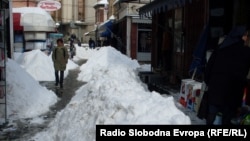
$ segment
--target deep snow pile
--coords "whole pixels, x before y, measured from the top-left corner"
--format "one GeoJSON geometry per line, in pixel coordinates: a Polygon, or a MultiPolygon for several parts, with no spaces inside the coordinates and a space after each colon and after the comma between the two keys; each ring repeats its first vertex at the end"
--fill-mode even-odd
{"type": "Polygon", "coordinates": [[[7,86],[6,90],[7,96],[7,112],[8,118],[11,122],[11,120],[26,118],[29,118],[41,115],[41,114],[49,111],[50,106],[54,105],[58,100],[58,99],[54,92],[40,85],[38,81],[37,81],[28,73],[20,66],[14,60],[8,59],[6,63],[7,68],[6,68],[7,86]],[[33,91],[36,90],[38,91],[33,91]]]}
{"type": "Polygon", "coordinates": [[[173,96],[165,97],[161,96],[158,92],[149,92],[146,87],[139,79],[136,70],[139,65],[135,60],[132,60],[125,56],[111,47],[103,47],[86,61],[88,62],[81,66],[81,71],[78,78],[79,80],[88,82],[76,91],[76,95],[71,100],[69,104],[61,111],[57,114],[55,118],[50,124],[48,129],[35,135],[32,139],[36,141],[56,141],[54,140],[67,141],[71,140],[78,141],[95,141],[95,129],[96,124],[191,124],[190,118],[182,112],[175,106],[175,102],[173,96]]]}

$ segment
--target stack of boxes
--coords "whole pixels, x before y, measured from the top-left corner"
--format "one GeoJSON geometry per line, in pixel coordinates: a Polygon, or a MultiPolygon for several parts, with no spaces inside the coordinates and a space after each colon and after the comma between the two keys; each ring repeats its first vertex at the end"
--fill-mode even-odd
{"type": "Polygon", "coordinates": [[[181,104],[185,107],[193,111],[198,112],[199,107],[201,99],[201,91],[202,83],[196,81],[192,79],[183,79],[181,83],[180,93],[179,100],[180,104],[181,104]]]}

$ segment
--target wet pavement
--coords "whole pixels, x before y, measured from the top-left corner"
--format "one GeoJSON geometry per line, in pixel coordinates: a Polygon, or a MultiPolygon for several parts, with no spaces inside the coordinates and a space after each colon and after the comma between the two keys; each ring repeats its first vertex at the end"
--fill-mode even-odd
{"type": "MultiPolygon", "coordinates": [[[[0,128],[0,141],[28,141],[29,137],[31,137],[37,133],[40,132],[45,129],[48,125],[55,117],[56,113],[64,108],[69,102],[74,95],[76,90],[86,83],[77,80],[78,73],[80,72],[79,67],[78,68],[73,70],[69,70],[69,74],[68,75],[64,80],[64,85],[63,89],[55,87],[55,82],[53,81],[46,81],[40,82],[41,85],[47,87],[47,89],[54,91],[57,96],[61,98],[60,99],[55,105],[51,107],[51,109],[49,112],[39,116],[44,122],[41,124],[37,124],[31,123],[32,119],[24,119],[13,122],[16,123],[12,125],[8,125],[7,127],[0,128]]],[[[86,62],[86,60],[81,60],[77,62],[74,63],[76,63],[80,66],[86,62]]]]}

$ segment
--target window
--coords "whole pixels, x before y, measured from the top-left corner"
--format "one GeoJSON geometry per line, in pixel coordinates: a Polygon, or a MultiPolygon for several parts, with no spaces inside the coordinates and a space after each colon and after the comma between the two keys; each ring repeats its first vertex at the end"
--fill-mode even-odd
{"type": "Polygon", "coordinates": [[[138,45],[138,52],[150,52],[151,48],[150,50],[151,44],[151,31],[143,30],[142,31],[138,31],[138,42],[139,40],[138,45]]]}
{"type": "Polygon", "coordinates": [[[24,38],[24,35],[21,33],[14,33],[14,42],[16,43],[23,42],[24,38]]]}

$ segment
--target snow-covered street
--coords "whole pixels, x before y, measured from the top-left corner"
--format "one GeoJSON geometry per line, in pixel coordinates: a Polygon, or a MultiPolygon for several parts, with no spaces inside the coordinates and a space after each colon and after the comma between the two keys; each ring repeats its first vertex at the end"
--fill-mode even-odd
{"type": "MultiPolygon", "coordinates": [[[[122,54],[114,48],[109,46],[93,50],[86,48],[76,46],[76,56],[71,60],[69,60],[65,74],[65,85],[69,85],[77,81],[82,82],[80,86],[76,86],[73,94],[66,93],[68,87],[64,88],[62,95],[72,95],[73,97],[69,101],[65,108],[57,112],[55,116],[49,122],[47,127],[42,127],[42,130],[29,138],[29,140],[40,141],[52,141],[56,140],[65,141],[71,140],[78,141],[90,141],[95,140],[95,124],[154,124],[179,125],[204,124],[204,121],[197,119],[195,113],[183,108],[177,101],[178,93],[170,92],[170,95],[160,93],[153,91],[149,91],[146,85],[142,82],[138,76],[138,69],[149,69],[151,65],[140,65],[137,60],[133,60],[122,54]],[[69,79],[69,71],[76,70],[77,68],[79,72],[75,79],[69,79]],[[87,60],[87,62],[81,65],[75,63],[80,60],[87,60]]],[[[60,102],[61,98],[56,92],[41,84],[39,82],[49,81],[47,83],[54,83],[54,75],[51,57],[38,50],[34,50],[23,54],[16,54],[15,60],[7,60],[8,104],[8,118],[9,124],[7,130],[15,130],[18,124],[16,121],[27,120],[29,125],[43,125],[47,120],[42,114],[49,112],[56,103],[60,102]]],[[[8,131],[0,131],[3,133],[8,131]]]]}

